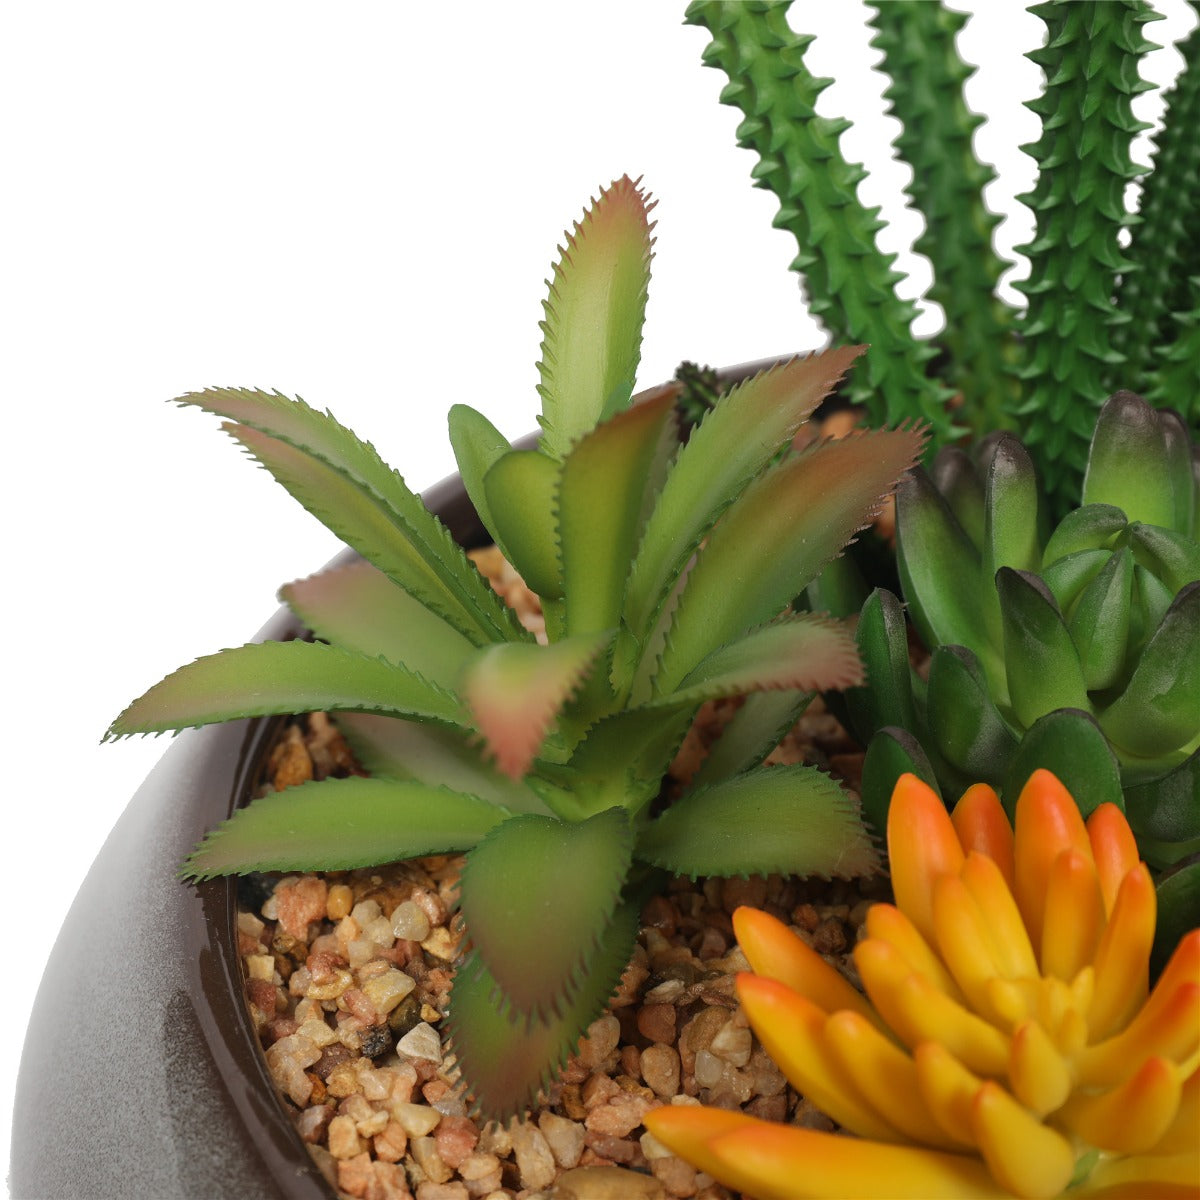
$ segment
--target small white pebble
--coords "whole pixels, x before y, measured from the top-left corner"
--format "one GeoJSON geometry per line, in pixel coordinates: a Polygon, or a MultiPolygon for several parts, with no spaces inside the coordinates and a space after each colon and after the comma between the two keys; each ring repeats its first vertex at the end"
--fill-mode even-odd
{"type": "Polygon", "coordinates": [[[337,1040],[337,1034],[325,1021],[317,1019],[308,1019],[298,1029],[296,1034],[308,1038],[318,1047],[325,1047],[337,1040]]]}
{"type": "Polygon", "coordinates": [[[431,926],[429,918],[423,908],[411,900],[401,903],[391,914],[390,919],[392,932],[395,938],[420,942],[429,936],[431,926]]]}
{"type": "Polygon", "coordinates": [[[392,1117],[411,1138],[427,1136],[432,1133],[441,1119],[442,1114],[428,1105],[406,1102],[392,1102],[389,1109],[392,1117]]]}
{"type": "Polygon", "coordinates": [[[352,909],[350,915],[361,929],[381,915],[381,908],[375,900],[367,900],[357,903],[352,909]]]}
{"type": "Polygon", "coordinates": [[[441,1042],[437,1032],[426,1022],[420,1022],[401,1038],[395,1047],[397,1052],[410,1058],[424,1059],[436,1063],[442,1062],[442,1051],[441,1042]]]}

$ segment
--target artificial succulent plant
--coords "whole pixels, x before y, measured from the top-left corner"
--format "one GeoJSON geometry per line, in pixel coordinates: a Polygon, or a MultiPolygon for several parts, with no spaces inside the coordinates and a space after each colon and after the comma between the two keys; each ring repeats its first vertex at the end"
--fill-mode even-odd
{"type": "Polygon", "coordinates": [[[895,903],[873,905],[854,955],[865,996],[782,922],[764,912],[743,908],[734,913],[735,933],[754,973],[738,975],[737,990],[750,1024],[793,1085],[853,1137],[697,1106],[665,1106],[647,1114],[645,1124],[662,1143],[713,1176],[762,1200],[836,1196],[911,1198],[1099,1197],[1150,1200],[1196,1195],[1200,1175],[1200,928],[1184,936],[1152,989],[1148,970],[1155,925],[1155,891],[1121,812],[1102,803],[1084,824],[1079,804],[1051,773],[1038,770],[1020,793],[1012,825],[995,792],[983,784],[971,788],[950,815],[933,792],[912,775],[902,777],[890,808],[887,832],[895,903]]]}
{"type": "Polygon", "coordinates": [[[911,670],[902,605],[887,589],[876,589],[864,605],[857,632],[871,682],[846,697],[854,725],[869,746],[863,786],[868,813],[881,829],[888,795],[901,771],[913,770],[954,801],[974,779],[1001,789],[1010,809],[1033,768],[1052,768],[1075,794],[1126,808],[1144,858],[1162,868],[1200,850],[1200,548],[1195,450],[1177,413],[1153,408],[1135,395],[1117,393],[1102,408],[1092,442],[1079,506],[1048,531],[1035,470],[1021,443],[1009,433],[989,440],[976,460],[954,447],[940,451],[929,474],[916,467],[902,484],[897,497],[897,562],[909,616],[931,654],[927,678],[911,670]]]}
{"type": "Polygon", "coordinates": [[[180,402],[226,417],[225,430],[362,558],[284,587],[282,597],[317,639],[247,645],[201,659],[159,683],[116,718],[111,736],[162,731],[251,716],[331,709],[371,777],[323,780],[256,799],[204,839],[184,868],[196,880],[233,872],[346,868],[441,852],[465,851],[460,907],[471,949],[454,980],[449,1020],[454,1053],[478,1108],[497,1117],[526,1107],[612,993],[632,952],[643,890],[659,870],[701,875],[772,871],[847,876],[873,869],[878,858],[850,796],[813,767],[761,765],[816,690],[860,683],[863,674],[851,632],[836,621],[792,611],[790,602],[866,522],[922,449],[923,433],[909,428],[788,452],[796,432],[859,354],[855,348],[798,358],[753,377],[722,397],[681,445],[670,386],[632,400],[651,257],[650,203],[626,177],[605,190],[572,231],[552,274],[543,325],[538,446],[514,449],[483,415],[461,404],[450,410],[450,436],[466,489],[492,539],[541,599],[546,638],[540,642],[520,624],[441,524],[372,449],[327,414],[276,394],[227,388],[186,395],[180,402]],[[701,704],[727,695],[748,697],[682,795],[662,805],[664,774],[701,704]]]}
{"type": "Polygon", "coordinates": [[[816,99],[832,80],[812,76],[803,59],[812,37],[791,29],[787,3],[774,0],[692,0],[686,18],[712,34],[703,61],[728,75],[721,99],[744,113],[737,140],[759,157],[752,175],[781,203],[774,224],[793,233],[801,249],[791,266],[804,276],[810,309],[836,340],[869,343],[872,348],[848,389],[876,423],[920,417],[933,427],[932,450],[960,437],[1019,427],[1060,517],[1076,495],[1098,409],[1111,392],[1127,388],[1200,420],[1200,243],[1194,198],[1200,176],[1198,120],[1200,29],[1178,45],[1186,64],[1169,95],[1153,171],[1141,173],[1130,156],[1131,141],[1146,126],[1132,116],[1131,99],[1151,86],[1139,77],[1139,60],[1152,46],[1142,27],[1158,16],[1144,0],[1077,0],[1033,5],[1047,29],[1045,44],[1028,54],[1046,72],[1045,90],[1029,106],[1042,120],[1041,137],[1025,149],[1039,166],[1035,188],[1023,197],[1035,219],[1035,237],[1021,248],[1030,261],[1029,278],[1016,284],[1028,301],[1019,311],[1001,299],[996,289],[1005,265],[991,246],[995,217],[985,206],[982,190],[994,175],[974,154],[971,135],[982,120],[963,101],[963,83],[973,72],[958,56],[953,38],[968,18],[933,0],[891,0],[871,6],[891,110],[903,129],[895,145],[914,173],[907,194],[926,221],[915,248],[932,262],[934,282],[929,294],[945,311],[945,331],[928,343],[912,336],[915,305],[895,292],[894,257],[878,248],[879,210],[862,205],[856,189],[866,170],[843,156],[838,141],[849,122],[817,114],[816,99]],[[1142,202],[1136,218],[1126,207],[1126,191],[1140,181],[1142,202]]]}

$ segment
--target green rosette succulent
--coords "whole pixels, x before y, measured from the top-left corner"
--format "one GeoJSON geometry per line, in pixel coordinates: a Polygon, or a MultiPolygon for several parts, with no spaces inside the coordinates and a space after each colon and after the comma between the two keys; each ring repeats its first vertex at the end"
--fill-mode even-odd
{"type": "Polygon", "coordinates": [[[917,467],[897,494],[897,559],[908,616],[932,654],[926,679],[910,669],[903,609],[894,594],[878,588],[864,604],[856,636],[868,670],[868,686],[847,693],[847,707],[868,745],[863,800],[873,823],[883,823],[890,788],[903,770],[913,770],[953,803],[969,783],[980,779],[998,788],[1010,809],[1032,771],[1047,767],[1092,807],[1108,800],[1125,810],[1146,861],[1165,868],[1200,850],[1200,459],[1181,418],[1128,393],[1117,393],[1104,404],[1091,441],[1080,505],[1047,532],[1041,491],[1027,451],[1007,433],[983,443],[973,459],[961,450],[940,451],[929,474],[917,467]]]}
{"type": "Polygon", "coordinates": [[[546,642],[528,633],[438,521],[376,452],[328,414],[271,392],[215,388],[179,401],[225,417],[225,431],[362,558],[284,587],[281,594],[315,639],[247,645],[195,661],[149,690],[112,723],[113,737],[264,715],[330,710],[371,775],[309,783],[254,800],[201,842],[183,868],[193,880],[237,872],[352,868],[434,853],[465,852],[460,904],[470,948],[455,977],[449,1019],[454,1053],[478,1109],[501,1118],[526,1108],[612,994],[632,953],[643,896],[668,871],[698,876],[770,872],[849,876],[874,870],[878,857],[852,797],[814,767],[762,765],[816,691],[861,683],[862,668],[850,629],[828,618],[792,611],[791,601],[867,522],[922,449],[924,434],[912,427],[791,452],[798,429],[851,365],[859,349],[835,349],[759,373],[718,399],[683,442],[675,416],[676,385],[633,397],[651,256],[650,203],[627,177],[607,188],[575,227],[553,271],[542,329],[540,444],[514,449],[481,413],[461,404],[450,410],[450,436],[467,492],[494,541],[542,600],[546,642]],[[663,804],[666,771],[702,703],[731,695],[746,699],[696,775],[670,804],[663,804]]]}

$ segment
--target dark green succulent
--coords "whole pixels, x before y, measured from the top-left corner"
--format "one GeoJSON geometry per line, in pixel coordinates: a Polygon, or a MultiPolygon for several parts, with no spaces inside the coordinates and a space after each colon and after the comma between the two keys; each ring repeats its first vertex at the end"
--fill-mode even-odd
{"type": "Polygon", "coordinates": [[[856,635],[868,670],[868,686],[847,693],[847,705],[860,736],[869,740],[864,776],[864,806],[873,823],[883,824],[892,787],[903,770],[915,771],[952,803],[976,780],[994,785],[1010,808],[1033,769],[1050,768],[1089,809],[1109,800],[1126,811],[1143,859],[1166,868],[1200,851],[1200,455],[1177,413],[1154,408],[1130,393],[1117,393],[1104,406],[1093,435],[1080,504],[1048,532],[1036,473],[1022,444],[1008,433],[989,440],[974,460],[956,448],[940,451],[929,474],[917,467],[902,484],[897,494],[897,559],[909,617],[932,654],[926,679],[911,670],[903,609],[893,593],[878,588],[865,603],[856,635]]]}
{"type": "Polygon", "coordinates": [[[1141,28],[1157,16],[1144,0],[1077,0],[1037,4],[1031,10],[1047,24],[1046,44],[1028,55],[1046,71],[1045,91],[1030,106],[1042,120],[1041,138],[1025,149],[1039,164],[1037,183],[1024,199],[1036,219],[1034,239],[1021,249],[1031,261],[1024,309],[1009,308],[995,290],[1004,266],[991,245],[996,219],[983,202],[983,188],[993,175],[974,155],[971,135],[982,120],[965,106],[962,85],[972,72],[958,57],[953,38],[967,18],[933,0],[892,0],[874,5],[875,44],[892,83],[885,94],[902,129],[896,148],[914,172],[907,194],[926,222],[915,248],[933,263],[931,297],[945,310],[946,329],[931,343],[913,337],[914,304],[896,294],[893,258],[878,247],[879,210],[862,205],[856,189],[866,170],[842,156],[838,141],[849,122],[817,115],[816,98],[832,80],[813,77],[803,61],[811,37],[791,30],[787,3],[776,0],[692,0],[686,18],[712,34],[703,60],[729,77],[720,99],[742,111],[738,142],[758,154],[753,178],[780,200],[775,224],[793,233],[801,249],[791,266],[803,275],[810,308],[837,341],[868,342],[871,349],[848,389],[874,423],[920,417],[934,429],[934,448],[1001,429],[1018,429],[1044,480],[1055,517],[1074,504],[1098,410],[1109,393],[1125,387],[1200,420],[1200,229],[1195,200],[1200,182],[1200,29],[1179,44],[1186,65],[1168,99],[1153,172],[1141,175],[1142,205],[1136,218],[1126,210],[1125,191],[1139,176],[1128,149],[1144,125],[1132,116],[1130,100],[1151,86],[1139,78],[1139,60],[1152,47],[1141,28]]]}
{"type": "Polygon", "coordinates": [[[791,601],[864,525],[922,449],[923,434],[910,428],[788,452],[799,428],[860,352],[850,348],[790,361],[748,380],[716,401],[682,445],[676,421],[674,385],[633,398],[652,246],[647,197],[626,177],[606,189],[570,235],[553,273],[543,321],[539,447],[515,450],[480,413],[462,404],[450,410],[450,436],[467,492],[495,542],[542,600],[546,643],[526,631],[439,522],[373,450],[328,415],[276,394],[232,389],[200,392],[180,401],[226,417],[225,430],[363,559],[286,586],[281,595],[318,640],[247,645],[198,660],[159,683],[116,718],[110,736],[162,731],[243,717],[331,709],[371,776],[310,783],[255,800],[203,840],[184,867],[191,879],[254,870],[310,870],[363,866],[431,853],[466,851],[460,902],[471,949],[455,978],[449,1017],[454,1051],[477,1106],[503,1117],[528,1105],[611,995],[632,952],[644,890],[666,871],[698,875],[770,872],[848,876],[872,870],[878,859],[851,797],[815,767],[761,765],[816,691],[862,682],[861,665],[848,627],[791,609],[791,601]],[[664,775],[701,704],[728,695],[747,698],[689,786],[663,808],[664,775]]]}

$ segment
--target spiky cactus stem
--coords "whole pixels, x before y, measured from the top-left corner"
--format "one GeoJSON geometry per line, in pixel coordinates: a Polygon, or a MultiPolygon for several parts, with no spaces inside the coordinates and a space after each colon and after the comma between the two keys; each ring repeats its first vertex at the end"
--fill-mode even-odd
{"type": "Polygon", "coordinates": [[[953,439],[954,432],[946,406],[949,390],[926,373],[935,349],[913,337],[911,326],[916,306],[896,295],[895,284],[902,276],[893,269],[894,256],[880,252],[875,235],[882,226],[878,209],[862,205],[855,187],[866,171],[842,157],[838,139],[850,122],[818,116],[814,102],[831,81],[811,75],[802,58],[811,36],[794,34],[787,22],[787,6],[767,0],[696,0],[687,8],[686,21],[706,27],[713,38],[703,55],[704,64],[723,70],[730,82],[721,92],[721,102],[738,107],[746,116],[737,129],[739,144],[759,155],[753,174],[758,185],[770,189],[782,204],[773,224],[792,233],[801,248],[791,267],[804,276],[810,308],[838,341],[867,342],[872,348],[851,387],[851,400],[865,405],[873,423],[895,422],[918,415],[929,422],[940,441],[953,439]]]}
{"type": "Polygon", "coordinates": [[[1117,306],[1132,319],[1120,329],[1117,345],[1127,360],[1120,385],[1139,392],[1150,389],[1160,403],[1198,412],[1196,395],[1200,387],[1200,352],[1196,347],[1196,324],[1180,323],[1176,314],[1195,313],[1200,301],[1196,276],[1200,276],[1200,234],[1194,218],[1195,197],[1200,193],[1200,141],[1195,134],[1200,125],[1200,30],[1199,26],[1177,46],[1184,59],[1184,69],[1168,93],[1152,169],[1142,177],[1143,189],[1128,255],[1135,266],[1121,278],[1117,306]],[[1190,378],[1183,368],[1190,362],[1190,378]]]}
{"type": "Polygon", "coordinates": [[[1011,428],[1014,422],[1008,411],[1015,396],[1014,382],[1004,362],[1012,312],[997,299],[996,290],[1005,265],[994,252],[992,236],[999,219],[983,202],[983,188],[996,177],[993,170],[976,159],[971,136],[983,120],[964,103],[963,84],[975,72],[958,55],[954,39],[967,17],[929,0],[890,0],[876,5],[870,22],[877,32],[871,45],[883,52],[885,73],[893,81],[884,94],[903,129],[894,142],[902,160],[912,166],[913,178],[905,190],[925,219],[925,231],[913,245],[933,265],[933,281],[928,294],[944,310],[946,325],[938,340],[948,352],[947,380],[962,392],[975,427],[1011,428]]]}
{"type": "Polygon", "coordinates": [[[1164,340],[1168,347],[1159,359],[1155,386],[1146,398],[1156,406],[1176,408],[1193,426],[1200,426],[1200,275],[1194,275],[1190,280],[1193,302],[1189,309],[1174,314],[1168,335],[1164,340]]]}
{"type": "Polygon", "coordinates": [[[1043,133],[1038,142],[1024,148],[1038,161],[1038,180],[1033,192],[1020,197],[1031,206],[1037,218],[1035,240],[1019,248],[1030,260],[1030,277],[1016,285],[1029,299],[1018,327],[1022,353],[1015,373],[1024,385],[1018,408],[1025,440],[1041,461],[1056,464],[1045,481],[1055,507],[1062,510],[1077,494],[1097,413],[1124,358],[1112,345],[1119,325],[1126,320],[1112,304],[1118,275],[1132,268],[1118,244],[1118,233],[1126,221],[1124,188],[1138,173],[1128,153],[1133,136],[1146,126],[1132,116],[1130,99],[1151,86],[1138,76],[1138,58],[1154,45],[1142,36],[1140,26],[1156,16],[1142,0],[1053,0],[1031,9],[1048,25],[1046,45],[1028,56],[1048,71],[1046,87],[1028,106],[1042,117],[1043,133]],[[1105,104],[1095,103],[1098,87],[1108,94],[1105,104]]]}

